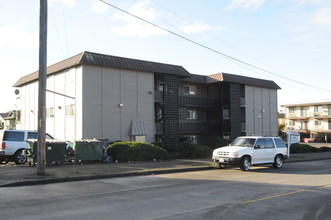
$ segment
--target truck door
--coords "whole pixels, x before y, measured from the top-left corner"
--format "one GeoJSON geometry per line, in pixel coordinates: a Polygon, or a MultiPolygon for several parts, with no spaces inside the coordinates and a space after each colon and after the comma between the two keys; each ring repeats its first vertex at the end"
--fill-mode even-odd
{"type": "Polygon", "coordinates": [[[265,150],[264,148],[265,156],[265,161],[266,163],[273,162],[274,160],[274,158],[276,153],[276,149],[273,141],[272,138],[265,138],[265,150]]]}
{"type": "Polygon", "coordinates": [[[253,164],[258,163],[263,163],[264,159],[264,156],[265,152],[264,154],[265,143],[264,139],[258,139],[256,142],[256,143],[253,149],[253,160],[252,162],[253,164]]]}

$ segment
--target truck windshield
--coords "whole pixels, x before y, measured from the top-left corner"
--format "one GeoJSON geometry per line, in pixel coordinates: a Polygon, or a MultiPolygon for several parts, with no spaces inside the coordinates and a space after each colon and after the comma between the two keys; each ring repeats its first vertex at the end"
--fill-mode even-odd
{"type": "Polygon", "coordinates": [[[231,145],[236,146],[249,147],[253,147],[254,144],[256,140],[255,138],[236,138],[232,143],[231,145]]]}

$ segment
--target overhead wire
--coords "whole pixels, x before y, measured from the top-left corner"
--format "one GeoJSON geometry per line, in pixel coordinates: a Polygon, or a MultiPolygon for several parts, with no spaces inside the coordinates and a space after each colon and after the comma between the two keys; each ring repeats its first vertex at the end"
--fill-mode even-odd
{"type": "Polygon", "coordinates": [[[98,0],[101,2],[108,5],[109,6],[118,10],[133,17],[151,25],[171,34],[180,38],[187,41],[206,49],[222,56],[226,58],[253,68],[272,75],[277,76],[284,79],[309,87],[320,90],[328,92],[331,92],[331,90],[324,89],[295,80],[292,79],[276,73],[272,72],[249,63],[241,60],[237,58],[226,54],[210,47],[186,37],[176,33],[172,31],[151,22],[145,19],[131,13],[110,3],[103,0],[98,0]]]}
{"type": "MultiPolygon", "coordinates": [[[[222,43],[231,48],[235,50],[248,57],[254,58],[253,59],[266,67],[274,70],[275,71],[275,69],[262,62],[256,58],[245,52],[227,42],[211,33],[208,31],[203,30],[202,32],[222,43]]],[[[157,2],[153,0],[150,0],[152,3],[161,8],[171,13],[175,16],[182,20],[182,21],[191,25],[194,25],[194,23],[190,21],[189,21],[177,13],[164,6],[157,2]]],[[[240,65],[244,68],[247,69],[244,66],[240,65]]],[[[277,70],[276,70],[277,72],[281,72],[277,70]]],[[[264,76],[265,76],[265,74],[261,74],[264,76]]],[[[139,0],[134,0],[137,1],[139,0]]],[[[255,71],[254,73],[256,73],[255,71]]]]}

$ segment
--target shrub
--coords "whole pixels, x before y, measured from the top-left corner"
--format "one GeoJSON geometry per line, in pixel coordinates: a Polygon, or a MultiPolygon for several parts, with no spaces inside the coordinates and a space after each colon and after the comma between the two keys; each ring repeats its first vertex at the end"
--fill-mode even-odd
{"type": "Polygon", "coordinates": [[[212,155],[212,151],[213,151],[210,147],[202,145],[196,145],[189,142],[184,142],[179,146],[178,151],[178,156],[181,158],[190,158],[188,159],[196,158],[200,158],[211,157],[212,155]]]}
{"type": "Polygon", "coordinates": [[[108,150],[108,155],[110,155],[111,156],[113,161],[117,160],[118,161],[130,161],[132,160],[131,157],[130,149],[128,144],[124,142],[114,142],[114,143],[109,145],[108,150]]]}
{"type": "Polygon", "coordinates": [[[331,151],[331,148],[330,147],[322,146],[324,147],[320,147],[319,150],[321,152],[327,152],[331,151]]]}
{"type": "Polygon", "coordinates": [[[213,148],[212,150],[210,147],[202,145],[196,145],[193,147],[192,158],[201,158],[212,157],[213,148]]]}
{"type": "Polygon", "coordinates": [[[164,160],[169,159],[169,156],[167,151],[161,148],[154,145],[142,142],[132,141],[128,142],[118,142],[111,144],[108,148],[108,153],[112,158],[115,161],[123,162],[132,161],[145,161],[157,159],[155,160],[164,160]]]}
{"type": "Polygon", "coordinates": [[[166,150],[166,147],[163,142],[152,142],[154,143],[150,143],[158,147],[162,148],[166,150]]]}
{"type": "Polygon", "coordinates": [[[304,153],[319,152],[319,149],[306,144],[292,144],[290,147],[290,153],[304,153]]]}
{"type": "Polygon", "coordinates": [[[215,149],[220,147],[227,146],[232,142],[228,139],[226,139],[221,137],[217,137],[213,139],[211,144],[211,148],[215,149]]]}

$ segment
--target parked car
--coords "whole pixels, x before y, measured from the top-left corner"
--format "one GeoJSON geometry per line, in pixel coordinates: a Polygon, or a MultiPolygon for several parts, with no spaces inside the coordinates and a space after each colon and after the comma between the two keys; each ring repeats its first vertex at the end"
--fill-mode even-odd
{"type": "Polygon", "coordinates": [[[316,138],[304,138],[304,142],[307,143],[325,143],[325,140],[324,139],[319,137],[314,137],[316,138]]]}
{"type": "MultiPolygon", "coordinates": [[[[13,130],[0,130],[0,161],[4,162],[13,161],[17,164],[22,164],[26,163],[27,159],[26,154],[25,156],[22,152],[23,150],[28,148],[28,145],[27,140],[30,139],[37,139],[38,135],[37,131],[14,130],[13,130]]],[[[47,134],[46,135],[46,139],[54,139],[51,135],[47,134]]]]}
{"type": "Polygon", "coordinates": [[[288,158],[288,149],[286,145],[283,140],[279,137],[252,137],[249,136],[245,137],[239,137],[234,140],[229,146],[223,147],[218,148],[213,151],[212,159],[218,164],[219,168],[224,168],[228,165],[232,165],[239,166],[241,170],[246,171],[250,170],[251,165],[266,164],[272,164],[274,168],[280,168],[283,166],[283,162],[288,158]]]}

